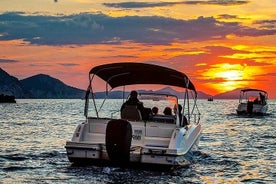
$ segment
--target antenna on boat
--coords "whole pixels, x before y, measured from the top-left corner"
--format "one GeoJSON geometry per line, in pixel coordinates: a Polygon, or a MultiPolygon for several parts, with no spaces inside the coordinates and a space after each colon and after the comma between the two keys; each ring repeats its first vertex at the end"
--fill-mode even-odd
{"type": "Polygon", "coordinates": [[[92,96],[92,98],[95,110],[97,118],[99,117],[98,114],[98,112],[95,100],[95,97],[92,87],[91,83],[92,85],[92,81],[95,75],[94,73],[90,79],[89,86],[92,96]]]}
{"type": "Polygon", "coordinates": [[[84,115],[87,119],[88,113],[89,100],[90,88],[91,87],[88,87],[85,95],[85,104],[84,111],[84,115]]]}

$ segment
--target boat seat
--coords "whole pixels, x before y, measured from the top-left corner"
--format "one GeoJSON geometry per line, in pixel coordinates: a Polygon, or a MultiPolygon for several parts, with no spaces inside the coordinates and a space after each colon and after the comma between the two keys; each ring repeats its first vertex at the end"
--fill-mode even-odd
{"type": "Polygon", "coordinates": [[[136,105],[124,105],[126,106],[122,109],[121,116],[122,119],[130,120],[139,121],[137,120],[142,120],[142,116],[140,111],[137,107],[136,105]]]}
{"type": "Polygon", "coordinates": [[[158,122],[170,123],[174,124],[175,122],[175,117],[171,115],[154,115],[152,118],[153,121],[158,122]]]}

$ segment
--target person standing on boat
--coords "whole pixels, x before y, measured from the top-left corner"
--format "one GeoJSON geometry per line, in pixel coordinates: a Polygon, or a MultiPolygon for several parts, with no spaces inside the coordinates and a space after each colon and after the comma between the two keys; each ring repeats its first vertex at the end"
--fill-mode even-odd
{"type": "Polygon", "coordinates": [[[138,97],[138,95],[137,91],[133,91],[135,90],[131,91],[129,98],[122,106],[121,109],[121,113],[122,111],[125,107],[127,105],[133,105],[137,106],[137,108],[140,112],[142,116],[142,119],[146,119],[147,117],[145,115],[145,109],[142,102],[139,101],[137,97],[138,97]]]}
{"type": "Polygon", "coordinates": [[[260,91],[259,95],[260,95],[261,104],[264,104],[265,106],[265,97],[260,91]]]}

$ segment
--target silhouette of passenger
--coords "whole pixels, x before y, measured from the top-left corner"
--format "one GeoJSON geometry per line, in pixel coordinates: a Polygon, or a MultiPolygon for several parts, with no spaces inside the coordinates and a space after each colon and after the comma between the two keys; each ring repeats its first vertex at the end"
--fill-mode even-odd
{"type": "Polygon", "coordinates": [[[165,116],[166,115],[172,115],[172,109],[170,107],[166,107],[163,112],[165,116]]]}
{"type": "Polygon", "coordinates": [[[180,122],[180,124],[183,118],[183,121],[181,126],[183,126],[183,127],[189,124],[188,123],[186,116],[185,117],[182,113],[182,105],[178,104],[178,110],[180,122]]]}
{"type": "Polygon", "coordinates": [[[259,95],[260,95],[261,104],[265,104],[265,95],[263,95],[260,91],[259,95]]]}
{"type": "Polygon", "coordinates": [[[182,116],[182,105],[178,104],[178,111],[179,117],[181,120],[182,116]]]}
{"type": "Polygon", "coordinates": [[[138,97],[138,95],[137,91],[133,91],[135,90],[131,91],[130,95],[127,101],[123,104],[121,108],[121,113],[122,111],[125,107],[127,105],[133,105],[137,106],[137,108],[140,112],[142,116],[143,119],[146,119],[145,113],[145,109],[142,102],[139,101],[137,97],[138,97]]]}
{"type": "Polygon", "coordinates": [[[253,102],[255,104],[259,104],[259,102],[258,97],[256,97],[253,102]]]}
{"type": "Polygon", "coordinates": [[[159,111],[158,106],[157,108],[156,106],[152,108],[152,114],[154,115],[158,114],[158,109],[159,111]]]}

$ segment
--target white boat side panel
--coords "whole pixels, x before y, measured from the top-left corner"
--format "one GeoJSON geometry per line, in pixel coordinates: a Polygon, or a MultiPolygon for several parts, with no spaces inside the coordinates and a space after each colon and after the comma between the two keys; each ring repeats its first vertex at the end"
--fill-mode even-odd
{"type": "Polygon", "coordinates": [[[175,124],[160,123],[152,122],[147,122],[146,127],[146,136],[166,138],[171,138],[171,136],[176,126],[175,124]]]}
{"type": "Polygon", "coordinates": [[[146,138],[145,136],[144,146],[147,147],[157,147],[168,148],[170,142],[170,138],[155,137],[151,137],[147,136],[146,138]]]}
{"type": "Polygon", "coordinates": [[[99,119],[89,118],[88,120],[89,128],[89,132],[92,133],[98,133],[105,134],[106,130],[106,127],[109,120],[107,119],[99,119]]]}
{"type": "MultiPolygon", "coordinates": [[[[266,113],[268,108],[268,105],[254,104],[253,103],[253,107],[252,112],[255,113],[266,113]]],[[[238,105],[237,111],[242,112],[247,112],[247,103],[242,103],[238,105]]]]}
{"type": "Polygon", "coordinates": [[[183,130],[184,128],[180,129],[175,129],[173,133],[172,132],[171,137],[169,145],[169,149],[177,149],[182,141],[183,137],[184,139],[184,135],[186,131],[185,129],[185,131],[183,130]]]}
{"type": "MultiPolygon", "coordinates": [[[[74,149],[73,151],[73,155],[71,155],[71,157],[82,158],[88,158],[99,159],[100,157],[100,151],[92,150],[86,150],[74,149]]],[[[70,152],[70,149],[68,149],[67,152],[70,152]]]]}
{"type": "Polygon", "coordinates": [[[160,155],[142,155],[141,159],[141,163],[159,164],[168,165],[174,165],[175,159],[175,157],[164,156],[160,155]]]}
{"type": "Polygon", "coordinates": [[[83,123],[81,124],[79,124],[76,128],[73,135],[71,140],[75,142],[79,142],[81,139],[83,135],[82,136],[84,125],[86,124],[83,123]]]}
{"type": "Polygon", "coordinates": [[[238,111],[247,111],[247,103],[242,103],[238,105],[238,111]]]}
{"type": "MultiPolygon", "coordinates": [[[[80,131],[82,131],[82,135],[81,142],[87,142],[94,143],[105,144],[105,141],[106,129],[108,122],[112,119],[103,119],[89,118],[88,121],[88,126],[86,123],[85,127],[86,126],[85,128],[81,128],[80,131]],[[89,130],[89,132],[84,130],[89,130]]],[[[128,121],[131,123],[132,127],[132,146],[142,146],[144,145],[146,130],[145,126],[145,122],[141,121],[128,121]]],[[[159,123],[154,123],[155,125],[159,123]]],[[[154,126],[155,129],[157,127],[155,126],[154,126]]],[[[162,131],[166,131],[166,128],[165,130],[162,131]]],[[[153,127],[149,127],[152,128],[154,128],[153,127]]]]}
{"type": "Polygon", "coordinates": [[[84,143],[100,144],[105,144],[105,134],[97,133],[89,133],[85,134],[85,135],[82,141],[84,143]]]}
{"type": "Polygon", "coordinates": [[[139,123],[135,122],[137,123],[132,123],[132,141],[131,145],[134,146],[142,146],[144,145],[145,137],[145,130],[144,123],[139,123]]]}
{"type": "Polygon", "coordinates": [[[188,130],[188,131],[181,129],[178,130],[176,129],[172,136],[170,143],[169,150],[168,149],[167,153],[181,154],[184,154],[188,152],[193,146],[195,143],[195,142],[199,137],[201,133],[201,125],[196,125],[192,124],[188,130]]]}

